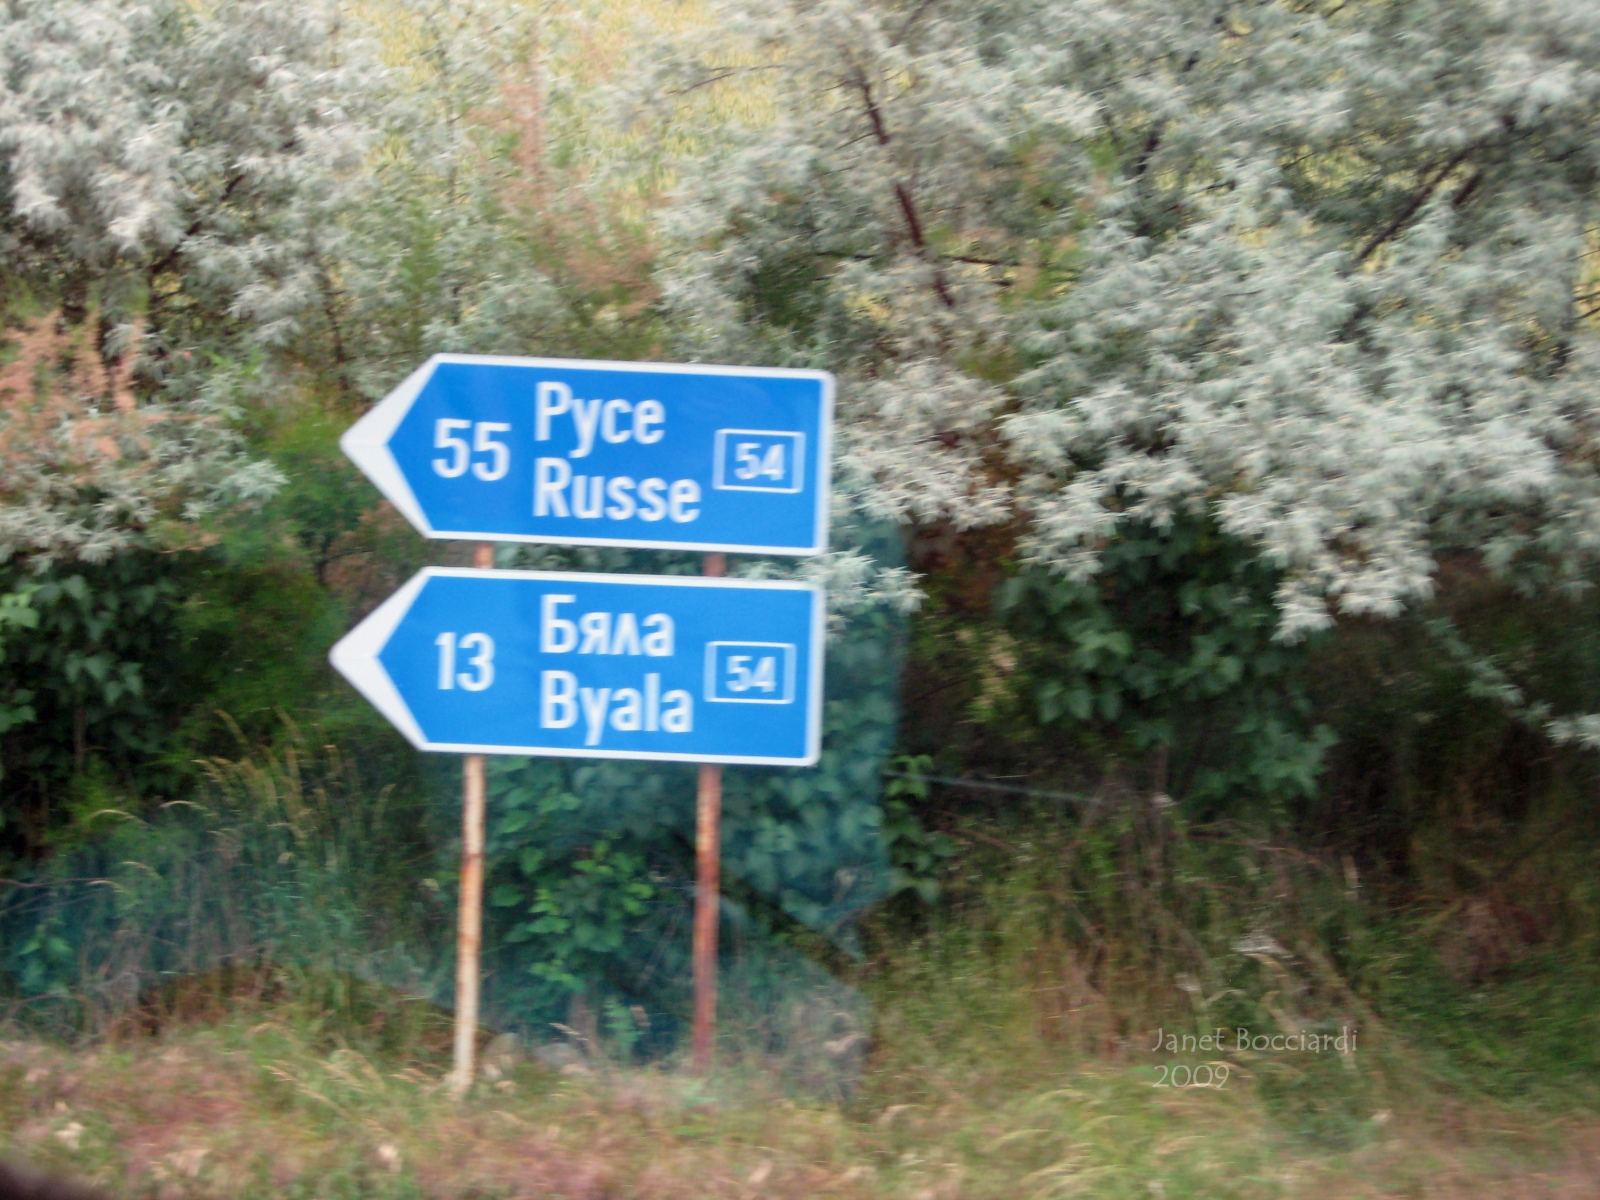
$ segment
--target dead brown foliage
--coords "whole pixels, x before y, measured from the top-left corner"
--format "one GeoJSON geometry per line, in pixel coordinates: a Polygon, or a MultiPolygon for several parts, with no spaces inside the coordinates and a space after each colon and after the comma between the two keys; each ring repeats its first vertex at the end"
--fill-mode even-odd
{"type": "Polygon", "coordinates": [[[0,478],[15,484],[27,478],[30,470],[47,469],[87,483],[106,460],[121,460],[130,449],[146,447],[145,420],[132,390],[132,360],[110,356],[94,343],[89,322],[72,326],[56,311],[24,324],[11,343],[13,357],[0,371],[0,478]]]}

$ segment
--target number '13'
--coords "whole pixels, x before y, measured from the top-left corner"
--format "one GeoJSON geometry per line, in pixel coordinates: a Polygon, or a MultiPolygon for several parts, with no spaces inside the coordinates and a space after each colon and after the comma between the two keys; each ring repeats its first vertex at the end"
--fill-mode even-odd
{"type": "Polygon", "coordinates": [[[489,635],[479,632],[470,633],[458,638],[454,632],[443,632],[434,640],[439,649],[438,687],[444,691],[458,687],[475,692],[485,690],[492,684],[494,676],[493,656],[495,644],[489,635]],[[457,647],[464,652],[477,649],[477,653],[466,659],[467,664],[475,668],[474,672],[456,672],[457,647]]]}

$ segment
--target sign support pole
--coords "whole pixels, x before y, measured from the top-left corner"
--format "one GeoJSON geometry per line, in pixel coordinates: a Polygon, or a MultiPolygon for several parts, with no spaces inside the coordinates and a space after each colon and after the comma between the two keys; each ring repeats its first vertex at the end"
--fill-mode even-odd
{"type": "MultiPolygon", "coordinates": [[[[450,1088],[457,1097],[465,1096],[476,1075],[476,1040],[480,1003],[483,866],[485,831],[486,764],[483,754],[468,754],[463,759],[463,835],[459,893],[453,1074],[450,1088]]],[[[473,567],[488,569],[494,566],[494,545],[489,542],[479,542],[474,549],[473,567]]]]}
{"type": "MultiPolygon", "coordinates": [[[[692,1048],[694,1072],[708,1076],[713,1065],[717,994],[720,840],[722,789],[722,767],[716,764],[700,764],[698,777],[696,842],[697,864],[697,885],[692,947],[694,995],[692,1048]]],[[[726,573],[726,554],[717,551],[704,556],[702,576],[723,577],[726,573]]]]}

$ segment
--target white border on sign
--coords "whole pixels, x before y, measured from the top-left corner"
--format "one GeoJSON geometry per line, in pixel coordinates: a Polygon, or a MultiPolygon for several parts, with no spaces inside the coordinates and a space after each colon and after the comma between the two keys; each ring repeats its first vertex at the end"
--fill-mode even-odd
{"type": "Polygon", "coordinates": [[[409,376],[341,437],[340,447],[422,535],[432,539],[490,541],[562,545],[738,553],[805,557],[823,553],[827,550],[835,387],[833,374],[818,370],[684,363],[648,363],[484,355],[436,354],[409,376]],[[522,534],[461,530],[438,530],[431,527],[387,444],[411,408],[438,365],[449,363],[572,370],[618,371],[648,374],[686,374],[815,379],[821,384],[821,404],[816,466],[818,492],[814,517],[815,539],[810,547],[522,534]]]}
{"type": "Polygon", "coordinates": [[[819,585],[789,580],[752,580],[690,576],[624,575],[598,573],[425,567],[333,647],[329,657],[335,668],[421,751],[722,764],[728,765],[813,766],[820,760],[822,716],[825,595],[819,585]],[[810,667],[806,700],[806,750],[802,757],[749,756],[429,742],[378,657],[428,581],[435,578],[519,579],[556,582],[621,584],[643,587],[711,587],[808,592],[812,595],[810,667]]]}

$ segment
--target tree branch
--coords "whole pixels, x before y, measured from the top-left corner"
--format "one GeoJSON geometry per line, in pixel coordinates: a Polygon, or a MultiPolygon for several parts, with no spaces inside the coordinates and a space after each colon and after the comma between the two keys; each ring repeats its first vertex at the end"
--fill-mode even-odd
{"type": "Polygon", "coordinates": [[[857,86],[862,95],[866,108],[867,115],[875,137],[880,146],[887,147],[891,140],[887,132],[880,109],[873,97],[870,84],[866,79],[864,73],[858,71],[856,80],[857,86]]]}
{"type": "MultiPolygon", "coordinates": [[[[902,181],[895,181],[894,189],[911,241],[921,257],[927,258],[927,244],[914,197],[908,185],[902,181]]],[[[880,147],[888,147],[891,141],[879,107],[876,102],[864,73],[857,71],[856,84],[862,96],[874,135],[880,147]]],[[[934,288],[944,306],[953,310],[955,304],[943,274],[936,264],[932,264],[934,288]]]]}
{"type": "Polygon", "coordinates": [[[667,94],[675,96],[684,96],[702,87],[708,86],[744,73],[759,71],[780,69],[780,65],[776,64],[738,68],[731,68],[721,73],[667,94]]]}
{"type": "Polygon", "coordinates": [[[1150,162],[1159,146],[1164,132],[1164,123],[1158,122],[1151,129],[1133,167],[1132,176],[1136,180],[1142,177],[1148,169],[1150,162]]]}
{"type": "MultiPolygon", "coordinates": [[[[167,269],[174,263],[184,244],[198,234],[204,226],[205,216],[196,218],[164,257],[148,269],[152,279],[167,269]]],[[[240,172],[227,182],[217,205],[225,204],[239,185],[246,179],[245,173],[240,172]]]]}
{"type": "Polygon", "coordinates": [[[332,337],[336,371],[341,388],[350,391],[349,372],[349,363],[336,304],[338,293],[325,263],[319,260],[317,264],[322,283],[324,314],[329,324],[332,337]]]}
{"type": "Polygon", "coordinates": [[[1447,177],[1463,163],[1472,151],[1470,147],[1460,151],[1444,164],[1423,187],[1416,192],[1391,222],[1371,238],[1355,258],[1355,265],[1360,266],[1378,249],[1394,237],[1428,201],[1447,177]]]}
{"type": "Polygon", "coordinates": [[[1459,210],[1466,205],[1483,181],[1485,176],[1484,170],[1480,166],[1452,199],[1452,204],[1455,209],[1459,210]]]}
{"type": "Polygon", "coordinates": [[[912,242],[920,250],[925,249],[926,244],[920,221],[913,198],[904,184],[897,181],[894,187],[912,242]]]}
{"type": "MultiPolygon", "coordinates": [[[[1145,174],[1164,136],[1166,123],[1163,119],[1153,125],[1135,163],[1132,176],[1136,181],[1145,174]]],[[[1201,56],[1200,51],[1194,50],[1189,56],[1179,71],[1179,77],[1187,75],[1197,64],[1201,56]]]]}
{"type": "Polygon", "coordinates": [[[906,20],[900,31],[890,44],[897,45],[903,44],[911,29],[935,0],[922,0],[917,7],[906,20]]]}

